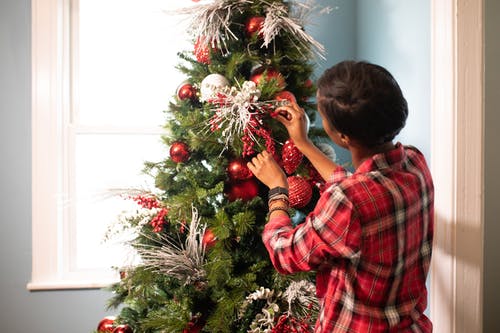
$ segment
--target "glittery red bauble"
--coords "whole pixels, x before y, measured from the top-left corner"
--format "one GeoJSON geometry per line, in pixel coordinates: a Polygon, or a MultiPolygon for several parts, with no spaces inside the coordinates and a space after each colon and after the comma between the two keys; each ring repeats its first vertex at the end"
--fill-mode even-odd
{"type": "Polygon", "coordinates": [[[125,324],[124,324],[116,327],[113,331],[113,333],[133,333],[133,330],[130,328],[131,327],[125,324]]]}
{"type": "Polygon", "coordinates": [[[245,31],[247,35],[251,36],[256,33],[259,32],[259,37],[262,37],[262,32],[260,32],[264,23],[265,19],[265,17],[258,16],[256,17],[250,17],[247,21],[245,25],[245,31]]]}
{"type": "Polygon", "coordinates": [[[189,159],[190,155],[189,149],[188,145],[183,142],[179,141],[173,142],[170,148],[170,156],[173,161],[177,163],[185,162],[189,159]]]}
{"type": "Polygon", "coordinates": [[[283,167],[287,174],[291,174],[296,171],[297,167],[299,166],[303,159],[303,155],[298,148],[294,144],[292,139],[288,139],[285,143],[282,149],[282,159],[283,167]]]}
{"type": "Polygon", "coordinates": [[[246,162],[242,159],[237,159],[230,162],[229,163],[227,169],[228,174],[231,180],[243,180],[251,178],[253,175],[252,173],[247,166],[246,162]]]}
{"type": "Polygon", "coordinates": [[[309,175],[309,182],[310,182],[312,186],[314,186],[318,188],[320,194],[322,194],[325,188],[325,182],[324,180],[319,173],[316,168],[310,164],[308,164],[307,169],[308,167],[309,175]]]}
{"type": "Polygon", "coordinates": [[[195,43],[193,52],[198,62],[205,64],[210,64],[210,48],[209,43],[206,42],[204,37],[198,37],[198,38],[195,43]]]}
{"type": "Polygon", "coordinates": [[[296,98],[293,93],[290,92],[286,90],[283,90],[275,95],[274,98],[275,99],[279,101],[287,100],[291,102],[296,103],[296,98]]]}
{"type": "Polygon", "coordinates": [[[258,186],[256,181],[252,177],[251,179],[240,181],[229,183],[225,193],[230,201],[234,201],[240,199],[244,201],[248,201],[252,199],[258,195],[258,186]]]}
{"type": "Polygon", "coordinates": [[[196,96],[196,89],[189,83],[183,83],[178,87],[177,91],[177,95],[180,100],[194,99],[196,96]]]}
{"type": "Polygon", "coordinates": [[[116,318],[115,316],[106,316],[100,321],[97,327],[97,330],[100,332],[113,332],[113,331],[115,327],[114,325],[116,318]]]}
{"type": "Polygon", "coordinates": [[[215,235],[211,229],[206,229],[202,239],[202,244],[206,247],[204,248],[209,249],[215,245],[217,241],[215,235]]]}
{"type": "Polygon", "coordinates": [[[202,327],[203,326],[195,324],[191,322],[188,324],[188,328],[184,329],[183,332],[184,333],[199,333],[201,331],[202,327]]]}
{"type": "Polygon", "coordinates": [[[289,203],[291,207],[296,208],[302,208],[306,206],[310,201],[312,197],[312,188],[309,182],[303,178],[299,176],[288,176],[289,192],[289,203]]]}
{"type": "Polygon", "coordinates": [[[267,68],[261,67],[254,71],[250,77],[250,81],[252,81],[258,86],[261,81],[264,80],[266,81],[264,82],[268,82],[274,79],[279,89],[283,89],[285,86],[285,80],[282,74],[272,68],[267,68]]]}

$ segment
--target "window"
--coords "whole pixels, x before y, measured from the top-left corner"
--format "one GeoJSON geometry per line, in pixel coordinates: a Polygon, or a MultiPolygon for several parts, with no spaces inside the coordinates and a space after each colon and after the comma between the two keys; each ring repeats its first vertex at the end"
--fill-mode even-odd
{"type": "Polygon", "coordinates": [[[169,100],[184,77],[174,67],[179,61],[176,52],[192,48],[180,18],[164,13],[182,5],[159,0],[35,0],[32,5],[33,17],[32,51],[33,75],[33,268],[29,289],[49,289],[101,287],[117,279],[117,273],[110,268],[125,263],[132,258],[117,242],[104,242],[104,235],[109,225],[117,221],[119,214],[131,203],[116,194],[117,190],[133,188],[152,189],[151,179],[141,173],[144,161],[160,161],[167,152],[161,142],[162,126],[165,121],[163,110],[167,109],[169,100]]]}

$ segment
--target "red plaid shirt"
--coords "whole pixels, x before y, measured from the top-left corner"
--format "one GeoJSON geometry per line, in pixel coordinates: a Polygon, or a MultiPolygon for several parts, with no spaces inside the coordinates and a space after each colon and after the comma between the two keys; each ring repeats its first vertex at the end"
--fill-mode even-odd
{"type": "Polygon", "coordinates": [[[282,274],[316,270],[316,290],[321,308],[314,332],[432,332],[432,323],[423,313],[427,305],[427,292],[425,284],[431,257],[433,226],[433,199],[434,195],[432,179],[423,155],[416,148],[404,146],[398,143],[395,149],[385,154],[378,154],[363,162],[352,175],[341,167],[335,169],[331,180],[316,206],[303,223],[294,228],[289,218],[281,216],[273,219],[264,227],[263,239],[275,268],[282,274]]]}

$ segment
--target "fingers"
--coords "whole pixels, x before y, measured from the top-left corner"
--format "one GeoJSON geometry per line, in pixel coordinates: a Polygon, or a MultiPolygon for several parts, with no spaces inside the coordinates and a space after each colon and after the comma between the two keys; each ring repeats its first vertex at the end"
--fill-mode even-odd
{"type": "Polygon", "coordinates": [[[303,109],[298,106],[298,104],[294,103],[290,103],[290,105],[284,106],[277,108],[275,112],[277,116],[276,115],[277,120],[281,122],[285,125],[290,124],[293,120],[302,118],[305,112],[303,109]]]}
{"type": "Polygon", "coordinates": [[[271,153],[267,151],[263,151],[250,160],[247,164],[248,167],[257,179],[270,188],[273,187],[279,186],[283,187],[287,185],[286,176],[283,171],[274,159],[271,153]]]}
{"type": "Polygon", "coordinates": [[[270,158],[272,158],[272,156],[269,152],[265,151],[262,151],[262,152],[255,156],[252,160],[247,163],[247,165],[251,171],[255,174],[256,171],[270,158]]]}
{"type": "Polygon", "coordinates": [[[247,165],[250,170],[254,175],[259,172],[262,168],[271,163],[275,163],[274,157],[267,151],[263,151],[260,153],[251,159],[252,160],[247,163],[247,165]]]}
{"type": "Polygon", "coordinates": [[[253,158],[252,158],[251,162],[256,168],[269,160],[273,159],[272,155],[268,152],[267,151],[263,151],[257,155],[253,158]]]}
{"type": "Polygon", "coordinates": [[[288,105],[279,107],[275,110],[280,114],[282,114],[281,111],[284,111],[291,114],[292,115],[296,115],[303,114],[304,112],[304,111],[297,103],[293,102],[292,102],[288,105]]]}

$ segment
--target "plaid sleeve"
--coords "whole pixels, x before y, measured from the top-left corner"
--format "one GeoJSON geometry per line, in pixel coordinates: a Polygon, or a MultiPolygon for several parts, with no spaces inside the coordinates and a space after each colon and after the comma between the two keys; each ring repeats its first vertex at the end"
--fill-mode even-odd
{"type": "MultiPolygon", "coordinates": [[[[314,210],[306,218],[305,222],[294,228],[288,217],[280,217],[272,219],[265,227],[263,234],[263,240],[275,268],[281,273],[290,273],[313,270],[338,258],[345,258],[353,260],[359,256],[359,246],[361,234],[361,229],[352,205],[346,197],[338,184],[330,184],[321,197],[314,210]]],[[[339,182],[343,176],[339,175],[345,171],[335,170],[332,180],[339,182]]]]}

